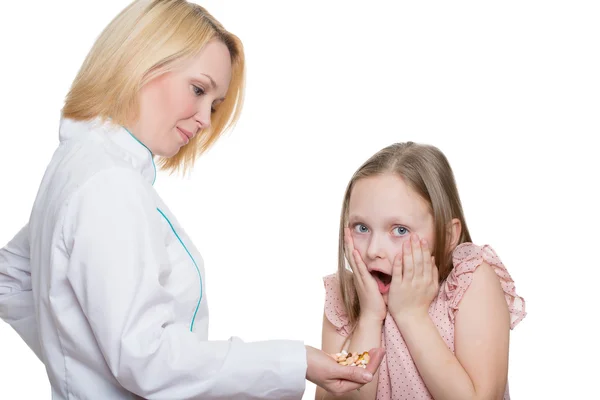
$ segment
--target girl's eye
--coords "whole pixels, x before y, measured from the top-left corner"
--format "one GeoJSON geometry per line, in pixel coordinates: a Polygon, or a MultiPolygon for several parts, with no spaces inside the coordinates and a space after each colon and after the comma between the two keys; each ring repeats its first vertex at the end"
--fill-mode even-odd
{"type": "Polygon", "coordinates": [[[400,226],[395,228],[394,228],[393,232],[398,236],[403,236],[407,234],[408,234],[408,230],[404,227],[400,226]]]}
{"type": "Polygon", "coordinates": [[[354,228],[357,233],[367,233],[368,231],[368,229],[365,225],[361,224],[356,224],[354,228]]]}
{"type": "Polygon", "coordinates": [[[204,94],[205,94],[205,92],[202,88],[192,84],[194,93],[196,96],[200,96],[204,94]]]}

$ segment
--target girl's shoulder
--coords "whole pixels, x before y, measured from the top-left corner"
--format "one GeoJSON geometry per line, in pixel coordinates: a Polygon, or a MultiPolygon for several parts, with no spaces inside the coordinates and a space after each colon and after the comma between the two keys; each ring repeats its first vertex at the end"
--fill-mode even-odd
{"type": "Polygon", "coordinates": [[[465,293],[472,283],[475,271],[482,266],[493,270],[501,285],[509,310],[511,317],[511,330],[526,316],[525,300],[517,294],[515,283],[504,264],[491,246],[487,245],[480,246],[469,242],[461,244],[455,248],[452,255],[453,269],[443,283],[440,289],[442,295],[448,303],[451,321],[453,321],[462,299],[465,293]]]}

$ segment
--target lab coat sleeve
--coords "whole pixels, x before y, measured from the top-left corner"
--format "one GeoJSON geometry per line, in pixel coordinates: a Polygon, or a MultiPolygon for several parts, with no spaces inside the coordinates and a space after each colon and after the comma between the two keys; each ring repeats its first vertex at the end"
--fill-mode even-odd
{"type": "Polygon", "coordinates": [[[41,349],[39,341],[38,326],[35,316],[32,287],[29,248],[28,223],[0,250],[0,317],[14,329],[34,352],[39,359],[41,359],[41,349]]]}
{"type": "Polygon", "coordinates": [[[301,341],[270,341],[246,343],[236,338],[220,341],[205,341],[189,331],[189,325],[173,324],[175,299],[161,286],[161,274],[168,273],[158,260],[161,252],[166,251],[159,232],[160,215],[148,197],[148,189],[133,171],[115,169],[99,173],[84,186],[69,207],[65,227],[70,231],[72,246],[67,276],[82,309],[87,318],[108,366],[119,383],[130,392],[147,399],[300,399],[305,389],[306,351],[301,341]]]}

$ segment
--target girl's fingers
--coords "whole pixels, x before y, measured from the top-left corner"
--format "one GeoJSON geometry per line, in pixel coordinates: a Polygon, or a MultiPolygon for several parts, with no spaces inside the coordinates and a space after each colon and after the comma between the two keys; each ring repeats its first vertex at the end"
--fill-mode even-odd
{"type": "Polygon", "coordinates": [[[356,267],[357,267],[358,272],[363,280],[368,278],[369,273],[366,266],[363,261],[358,250],[354,250],[353,253],[354,258],[356,267]]]}
{"type": "Polygon", "coordinates": [[[351,240],[350,237],[349,230],[346,226],[346,228],[344,228],[344,253],[346,257],[347,262],[348,262],[353,270],[354,270],[352,253],[354,249],[353,250],[353,245],[351,240]]]}
{"type": "Polygon", "coordinates": [[[357,285],[362,286],[362,279],[361,274],[358,268],[357,268],[354,254],[355,250],[353,244],[349,228],[345,227],[344,230],[344,241],[345,245],[344,248],[345,252],[345,256],[353,272],[354,279],[357,281],[357,285]]]}
{"type": "Polygon", "coordinates": [[[422,278],[424,273],[423,257],[422,250],[419,238],[417,234],[412,234],[410,239],[411,245],[413,264],[413,276],[416,278],[422,278]]]}
{"type": "Polygon", "coordinates": [[[393,262],[392,269],[392,282],[397,281],[397,282],[401,282],[403,278],[403,259],[402,252],[399,252],[395,257],[393,262]]]}
{"type": "Polygon", "coordinates": [[[411,247],[410,239],[403,242],[402,261],[403,266],[403,270],[402,274],[404,279],[402,280],[410,282],[413,278],[414,269],[413,264],[412,247],[411,247]]]}
{"type": "Polygon", "coordinates": [[[427,241],[426,239],[422,239],[420,243],[421,247],[423,267],[423,277],[428,278],[432,277],[432,259],[427,241]]]}

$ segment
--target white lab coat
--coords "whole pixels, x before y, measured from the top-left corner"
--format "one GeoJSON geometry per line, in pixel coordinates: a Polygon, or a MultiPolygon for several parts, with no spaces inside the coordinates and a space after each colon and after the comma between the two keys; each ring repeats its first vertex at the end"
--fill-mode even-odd
{"type": "Polygon", "coordinates": [[[300,399],[305,389],[306,349],[300,341],[271,341],[246,343],[234,337],[225,341],[208,341],[208,311],[202,258],[183,229],[153,188],[156,169],[149,150],[123,128],[96,120],[81,122],[63,119],[60,128],[60,143],[44,175],[28,224],[0,252],[0,317],[12,326],[45,364],[51,385],[53,399],[129,399],[139,397],[150,399],[300,399]]]}

